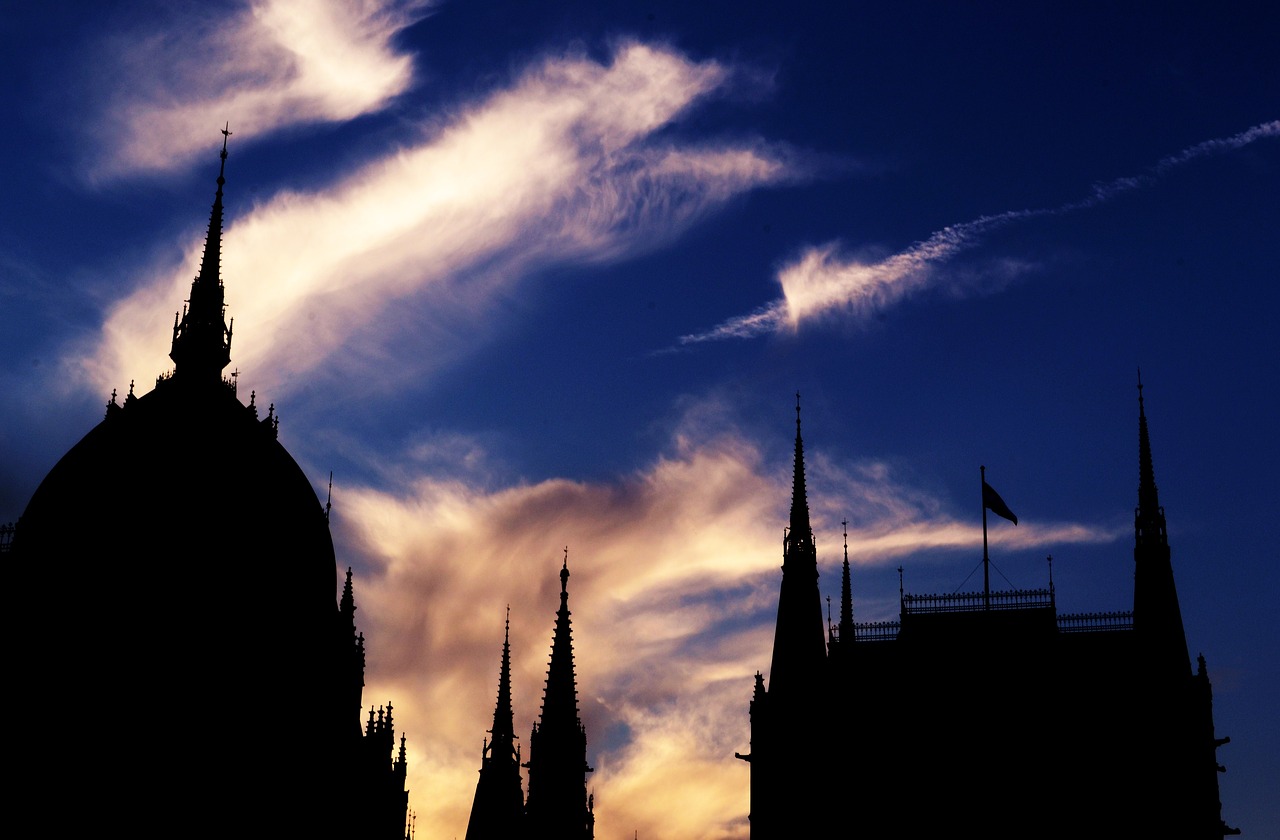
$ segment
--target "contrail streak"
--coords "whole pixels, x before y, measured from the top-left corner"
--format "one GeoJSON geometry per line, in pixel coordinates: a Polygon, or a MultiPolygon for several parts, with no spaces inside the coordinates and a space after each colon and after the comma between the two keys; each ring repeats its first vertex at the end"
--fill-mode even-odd
{"type": "Polygon", "coordinates": [[[796,329],[802,320],[838,309],[852,311],[856,316],[882,310],[932,283],[934,270],[959,252],[978,243],[982,235],[1015,222],[1040,217],[1060,215],[1096,207],[1122,194],[1154,185],[1170,171],[1205,157],[1232,152],[1258,140],[1280,137],[1280,119],[1262,123],[1230,137],[1207,140],[1160,159],[1147,174],[1122,177],[1094,185],[1085,197],[1052,207],[1008,211],[945,227],[902,251],[875,263],[865,263],[838,257],[836,243],[807,248],[800,258],[779,271],[778,280],[783,290],[783,297],[750,313],[729,319],[705,332],[679,337],[678,346],[721,340],[754,337],[787,328],[796,329]]]}

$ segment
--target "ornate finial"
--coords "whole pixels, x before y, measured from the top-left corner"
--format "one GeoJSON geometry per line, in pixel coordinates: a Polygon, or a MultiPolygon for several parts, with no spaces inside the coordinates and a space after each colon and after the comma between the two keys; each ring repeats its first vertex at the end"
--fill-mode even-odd
{"type": "Polygon", "coordinates": [[[116,406],[117,394],[117,390],[113,388],[113,390],[111,393],[111,399],[109,405],[116,406]]]}
{"type": "Polygon", "coordinates": [[[134,397],[134,393],[135,381],[131,379],[129,387],[128,399],[134,397]]]}
{"type": "Polygon", "coordinates": [[[562,601],[567,595],[567,581],[570,574],[567,569],[567,563],[568,547],[566,546],[564,550],[564,557],[562,565],[562,569],[560,573],[560,577],[562,586],[562,601]]]}
{"type": "Polygon", "coordinates": [[[330,518],[330,514],[332,506],[332,495],[333,473],[331,469],[329,476],[328,489],[328,494],[325,506],[325,517],[327,523],[330,518]]]}
{"type": "Polygon", "coordinates": [[[222,162],[218,179],[219,187],[225,183],[223,175],[223,168],[228,155],[227,148],[227,142],[232,133],[229,130],[229,122],[227,122],[221,132],[224,136],[224,141],[222,149],[220,153],[220,158],[222,162]]]}

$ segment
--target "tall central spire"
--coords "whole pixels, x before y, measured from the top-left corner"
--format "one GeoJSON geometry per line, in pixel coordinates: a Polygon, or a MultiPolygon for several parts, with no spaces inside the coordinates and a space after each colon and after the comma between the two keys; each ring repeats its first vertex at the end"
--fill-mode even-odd
{"type": "Polygon", "coordinates": [[[800,393],[796,393],[796,427],[792,502],[790,513],[790,534],[793,541],[812,536],[807,499],[800,412],[800,393]]]}
{"type": "Polygon", "coordinates": [[[220,156],[220,170],[200,269],[192,284],[190,297],[180,319],[175,317],[170,357],[175,363],[174,378],[217,383],[220,379],[222,370],[229,364],[232,331],[225,321],[224,289],[220,275],[220,250],[223,220],[223,191],[228,138],[231,134],[228,126],[222,130],[224,141],[220,156]]]}

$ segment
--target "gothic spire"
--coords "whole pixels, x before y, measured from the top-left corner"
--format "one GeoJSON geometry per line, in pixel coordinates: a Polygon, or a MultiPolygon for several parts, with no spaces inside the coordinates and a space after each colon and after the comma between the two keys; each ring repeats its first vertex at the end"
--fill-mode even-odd
{"type": "Polygon", "coordinates": [[[848,555],[847,520],[842,522],[844,539],[844,555],[842,571],[841,599],[838,637],[843,645],[847,645],[853,642],[854,638],[853,613],[851,591],[851,576],[848,555]]]}
{"type": "Polygon", "coordinates": [[[586,773],[593,771],[586,761],[586,734],[578,711],[567,589],[567,547],[560,574],[561,590],[541,715],[531,734],[528,759],[529,780],[526,816],[531,835],[581,840],[592,840],[593,820],[587,803],[586,773]]]}
{"type": "Polygon", "coordinates": [[[491,732],[492,738],[490,746],[493,756],[505,758],[515,753],[512,702],[510,680],[510,645],[509,641],[510,619],[510,609],[508,605],[504,634],[504,640],[498,688],[497,700],[491,732]]]}
{"type": "Polygon", "coordinates": [[[523,791],[520,776],[520,757],[515,742],[510,682],[510,610],[508,606],[496,705],[490,739],[486,741],[482,751],[482,763],[466,834],[466,840],[500,840],[520,836],[524,812],[523,791]]]}
{"type": "Polygon", "coordinates": [[[1138,376],[1139,426],[1139,473],[1138,506],[1135,513],[1135,526],[1136,538],[1139,543],[1149,543],[1159,545],[1167,545],[1167,534],[1163,508],[1159,504],[1157,488],[1154,477],[1154,472],[1147,421],[1145,414],[1143,387],[1139,370],[1138,376]]]}
{"type": "Polygon", "coordinates": [[[769,686],[771,694],[780,685],[791,683],[808,685],[818,678],[826,654],[825,635],[819,591],[815,541],[810,523],[805,482],[803,444],[801,436],[799,394],[797,394],[795,451],[793,473],[793,491],[789,527],[784,535],[782,576],[769,686]]]}
{"type": "Polygon", "coordinates": [[[792,500],[790,514],[790,529],[793,539],[801,539],[807,535],[811,537],[811,531],[806,489],[800,411],[800,393],[796,393],[796,428],[792,500]]]}
{"type": "Polygon", "coordinates": [[[222,371],[229,363],[232,330],[225,322],[224,290],[220,274],[220,252],[223,218],[223,190],[228,137],[232,134],[227,127],[222,130],[224,141],[220,156],[220,169],[200,269],[192,284],[190,297],[178,323],[174,326],[170,356],[175,364],[175,378],[218,382],[222,371]]]}
{"type": "Polygon", "coordinates": [[[1134,629],[1142,640],[1147,664],[1159,674],[1182,678],[1190,673],[1190,661],[1171,562],[1171,551],[1168,543],[1164,510],[1159,504],[1141,381],[1139,371],[1139,476],[1138,505],[1135,511],[1135,548],[1134,629]]]}
{"type": "Polygon", "coordinates": [[[567,584],[570,574],[567,568],[567,551],[566,547],[560,575],[561,586],[559,607],[557,614],[542,710],[540,728],[548,725],[580,728],[572,645],[570,614],[568,603],[567,584]]]}

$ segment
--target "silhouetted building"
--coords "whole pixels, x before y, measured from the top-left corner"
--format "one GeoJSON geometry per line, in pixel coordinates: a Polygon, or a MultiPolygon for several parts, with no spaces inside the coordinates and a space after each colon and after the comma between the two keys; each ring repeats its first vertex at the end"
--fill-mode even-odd
{"type": "Polygon", "coordinates": [[[504,644],[493,730],[482,751],[482,765],[465,840],[504,840],[521,836],[575,840],[594,840],[594,804],[586,789],[586,774],[592,771],[586,760],[586,732],[579,715],[567,591],[567,554],[560,572],[561,590],[540,719],[532,728],[529,745],[529,789],[527,802],[521,803],[520,750],[515,746],[510,685],[509,620],[504,644]]]}
{"type": "Polygon", "coordinates": [[[1158,503],[1146,418],[1139,388],[1139,490],[1135,521],[1135,593],[1132,613],[1058,614],[1053,589],[922,596],[901,593],[897,622],[854,623],[847,547],[838,624],[824,632],[813,531],[810,526],[798,405],[794,477],[769,686],[757,672],[752,701],[750,767],[752,840],[833,836],[886,837],[978,836],[1000,838],[1217,838],[1238,832],[1221,819],[1215,750],[1229,739],[1216,739],[1212,716],[1212,693],[1203,658],[1191,669],[1170,560],[1163,508],[1158,503]]]}
{"type": "Polygon", "coordinates": [[[50,783],[59,788],[57,823],[137,835],[405,837],[405,739],[396,751],[390,703],[362,724],[364,641],[356,632],[350,571],[339,603],[335,555],[326,512],[306,476],[278,440],[274,405],[260,418],[254,394],[246,406],[237,397],[235,375],[227,377],[233,329],[227,324],[220,261],[226,140],[202,262],[172,336],[173,371],[158,377],[154,391],[109,401],[105,418],[62,458],[38,487],[5,547],[8,566],[24,607],[17,674],[40,707],[40,740],[23,744],[17,774],[40,786],[44,803],[50,783]]]}

